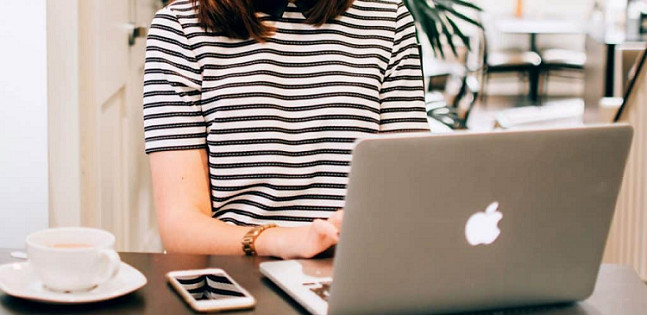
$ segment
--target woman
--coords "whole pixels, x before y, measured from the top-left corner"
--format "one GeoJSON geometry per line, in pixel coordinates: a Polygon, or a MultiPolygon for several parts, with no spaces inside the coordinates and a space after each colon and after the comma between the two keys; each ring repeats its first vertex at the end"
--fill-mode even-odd
{"type": "Polygon", "coordinates": [[[343,215],[342,208],[353,142],[358,138],[374,133],[428,131],[424,107],[423,86],[413,20],[400,0],[194,0],[177,1],[158,12],[151,27],[147,44],[144,103],[146,151],[150,156],[158,221],[164,245],[168,251],[207,254],[240,254],[273,256],[285,258],[309,258],[336,244],[343,215]]]}

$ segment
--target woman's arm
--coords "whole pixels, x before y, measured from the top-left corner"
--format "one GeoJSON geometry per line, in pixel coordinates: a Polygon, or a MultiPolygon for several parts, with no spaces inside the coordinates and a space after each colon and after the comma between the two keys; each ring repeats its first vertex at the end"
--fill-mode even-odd
{"type": "MultiPolygon", "coordinates": [[[[155,201],[160,231],[165,248],[171,252],[201,254],[243,255],[241,239],[251,228],[230,225],[211,217],[211,206],[209,178],[206,149],[167,151],[151,153],[150,157],[155,201]]],[[[275,228],[269,229],[260,234],[255,243],[257,253],[262,256],[274,256],[284,258],[311,258],[337,243],[343,212],[339,211],[328,220],[317,220],[307,226],[295,228],[275,228]]]]}

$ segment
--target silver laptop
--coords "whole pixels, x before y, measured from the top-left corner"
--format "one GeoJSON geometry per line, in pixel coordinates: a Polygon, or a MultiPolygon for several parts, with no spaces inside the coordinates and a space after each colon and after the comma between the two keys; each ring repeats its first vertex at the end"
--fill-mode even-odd
{"type": "Polygon", "coordinates": [[[299,260],[266,262],[261,264],[261,272],[314,314],[429,314],[506,308],[577,301],[587,298],[593,291],[615,205],[632,136],[632,128],[625,125],[614,125],[552,130],[516,131],[476,134],[406,135],[371,138],[360,141],[354,151],[346,200],[344,222],[332,269],[332,260],[299,260]]]}

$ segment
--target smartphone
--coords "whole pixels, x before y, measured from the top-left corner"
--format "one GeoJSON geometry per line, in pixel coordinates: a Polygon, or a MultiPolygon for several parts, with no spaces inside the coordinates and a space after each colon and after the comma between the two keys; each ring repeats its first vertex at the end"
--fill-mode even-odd
{"type": "Polygon", "coordinates": [[[224,270],[215,268],[206,269],[177,271],[171,271],[166,275],[169,282],[190,306],[195,310],[201,312],[211,312],[240,309],[253,308],[256,302],[253,296],[232,279],[224,270]]]}

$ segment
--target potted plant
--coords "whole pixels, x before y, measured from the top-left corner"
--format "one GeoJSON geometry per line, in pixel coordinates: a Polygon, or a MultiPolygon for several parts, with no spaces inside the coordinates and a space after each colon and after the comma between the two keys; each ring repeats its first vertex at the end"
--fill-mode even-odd
{"type": "Polygon", "coordinates": [[[450,48],[454,55],[458,55],[457,47],[454,41],[456,39],[460,40],[466,48],[471,50],[470,39],[460,27],[466,22],[482,29],[481,23],[477,20],[467,15],[465,11],[483,11],[480,7],[468,0],[404,0],[405,4],[408,8],[417,22],[422,32],[424,32],[429,43],[436,55],[444,58],[445,55],[444,50],[445,44],[450,48]]]}

